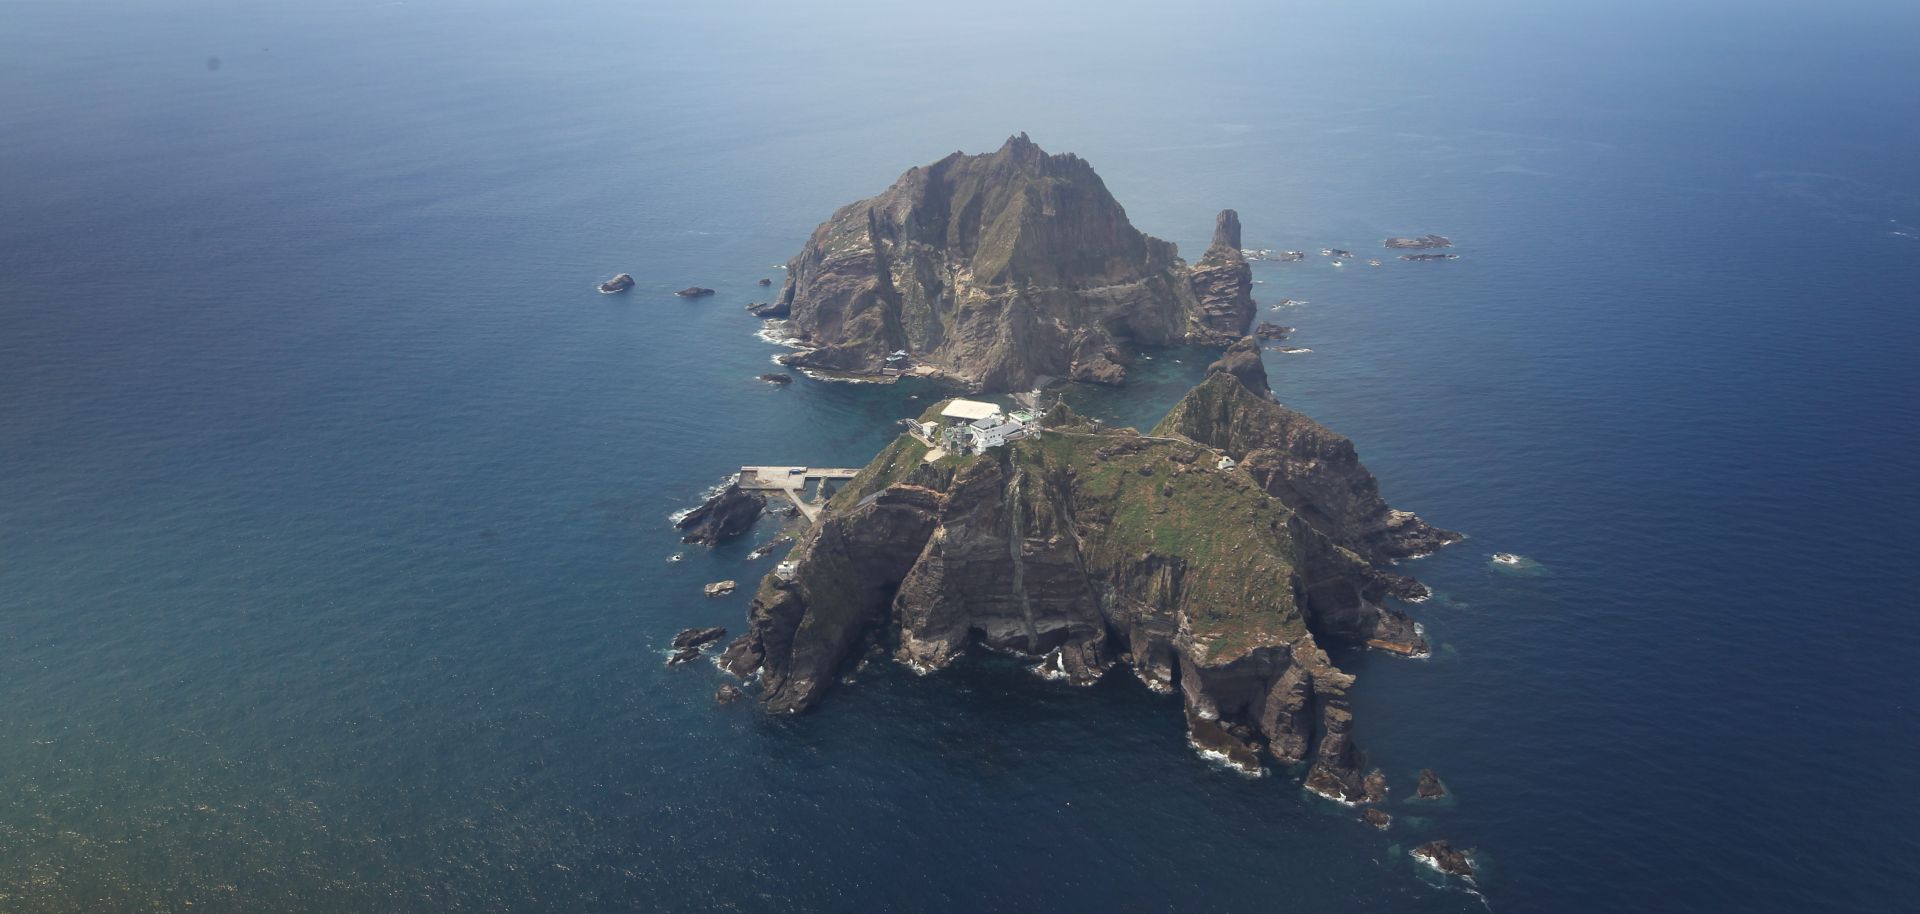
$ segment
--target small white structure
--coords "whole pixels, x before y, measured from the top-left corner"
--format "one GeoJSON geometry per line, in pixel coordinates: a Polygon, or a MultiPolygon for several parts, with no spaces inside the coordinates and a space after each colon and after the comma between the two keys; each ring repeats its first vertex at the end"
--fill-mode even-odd
{"type": "Polygon", "coordinates": [[[1217,463],[1217,468],[1221,470],[1232,470],[1236,465],[1235,461],[1230,457],[1223,455],[1217,463]]]}
{"type": "Polygon", "coordinates": [[[776,565],[775,572],[776,576],[783,580],[791,580],[797,568],[795,561],[782,561],[776,565]]]}

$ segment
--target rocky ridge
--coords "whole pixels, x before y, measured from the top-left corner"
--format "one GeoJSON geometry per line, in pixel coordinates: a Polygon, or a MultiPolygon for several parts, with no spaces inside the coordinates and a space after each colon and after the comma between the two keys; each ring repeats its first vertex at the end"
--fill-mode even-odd
{"type": "MultiPolygon", "coordinates": [[[[1210,368],[1210,375],[1182,399],[1154,430],[1155,435],[1179,435],[1220,450],[1234,459],[1269,493],[1295,511],[1316,531],[1376,564],[1427,554],[1462,538],[1460,534],[1431,526],[1411,512],[1394,510],[1380,496],[1377,481],[1361,463],[1351,441],[1275,400],[1259,361],[1257,341],[1249,337],[1234,346],[1210,368]]],[[[1401,595],[1423,596],[1425,588],[1401,595]]]]}

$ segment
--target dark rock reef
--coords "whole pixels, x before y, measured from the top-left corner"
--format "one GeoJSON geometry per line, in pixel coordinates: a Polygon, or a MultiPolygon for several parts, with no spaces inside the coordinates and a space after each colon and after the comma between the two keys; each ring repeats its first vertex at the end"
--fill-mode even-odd
{"type": "Polygon", "coordinates": [[[1256,379],[1252,370],[1233,371],[1229,368],[1208,377],[1182,400],[1156,428],[1154,435],[1180,435],[1227,453],[1269,492],[1299,514],[1302,520],[1333,543],[1356,552],[1374,564],[1426,554],[1460,539],[1460,534],[1432,527],[1411,512],[1392,510],[1380,496],[1376,480],[1360,462],[1351,441],[1273,399],[1262,370],[1256,379]]]}
{"type": "Polygon", "coordinates": [[[1253,335],[1259,339],[1275,341],[1285,341],[1295,328],[1264,321],[1254,328],[1253,335]]]}
{"type": "MultiPolygon", "coordinates": [[[[1042,433],[977,455],[952,454],[928,463],[928,445],[907,434],[895,440],[832,499],[822,520],[801,538],[780,571],[764,578],[749,609],[749,628],[722,655],[724,669],[758,683],[757,696],[769,711],[802,712],[817,703],[851,660],[876,646],[917,670],[944,669],[974,644],[1034,659],[1039,674],[1086,684],[1124,666],[1154,690],[1181,694],[1192,744],[1243,769],[1258,770],[1261,758],[1308,765],[1308,787],[1344,802],[1368,802],[1384,796],[1385,784],[1352,741],[1347,691],[1354,678],[1333,666],[1321,644],[1399,643],[1416,652],[1426,648],[1410,618],[1380,605],[1375,573],[1365,559],[1330,539],[1215,450],[1178,436],[1147,438],[1130,429],[1104,429],[1055,406],[1042,433]]],[[[1246,390],[1232,373],[1212,380],[1246,390]]]]}
{"type": "Polygon", "coordinates": [[[1383,240],[1383,246],[1390,249],[1412,250],[1446,248],[1452,246],[1451,240],[1445,236],[1434,234],[1413,237],[1397,236],[1383,240]]]}
{"type": "Polygon", "coordinates": [[[1447,791],[1442,783],[1431,769],[1421,769],[1416,789],[1416,795],[1417,799],[1432,800],[1442,799],[1447,795],[1447,791]]]}
{"type": "Polygon", "coordinates": [[[726,636],[727,630],[723,627],[686,628],[671,641],[671,647],[675,649],[698,648],[718,640],[726,636]]]}
{"type": "Polygon", "coordinates": [[[674,293],[675,295],[686,298],[696,298],[710,296],[716,293],[714,289],[692,286],[674,293]]]}
{"type": "Polygon", "coordinates": [[[683,542],[711,545],[737,536],[751,528],[766,506],[765,496],[743,490],[736,484],[730,483],[698,507],[688,513],[675,524],[683,533],[683,542]]]}
{"type": "Polygon", "coordinates": [[[1411,855],[1445,874],[1470,879],[1474,874],[1473,866],[1465,853],[1454,849],[1446,840],[1434,840],[1412,850],[1411,855]]]}
{"type": "Polygon", "coordinates": [[[845,206],[815,230],[804,249],[788,263],[786,282],[773,306],[787,310],[794,339],[808,349],[782,358],[792,366],[844,373],[881,373],[894,351],[909,351],[917,368],[971,388],[992,391],[1025,390],[1043,375],[1101,383],[1122,383],[1132,347],[1193,343],[1222,344],[1245,333],[1252,312],[1243,290],[1250,279],[1237,249],[1238,217],[1223,213],[1214,248],[1233,240],[1232,253],[1212,250],[1193,276],[1172,244],[1140,233],[1088,163],[1070,154],[1049,155],[1021,133],[990,155],[953,154],[937,162],[909,170],[881,195],[845,206]],[[1209,298],[1205,305],[1196,295],[1196,283],[1209,298]]]}
{"type": "Polygon", "coordinates": [[[787,385],[793,383],[793,378],[790,374],[782,373],[767,373],[757,376],[758,380],[771,384],[779,386],[787,385]]]}
{"type": "Polygon", "coordinates": [[[634,287],[635,282],[632,276],[626,273],[621,273],[598,285],[598,291],[605,294],[612,294],[624,292],[634,287]]]}
{"type": "Polygon", "coordinates": [[[768,303],[752,303],[745,307],[749,313],[757,317],[768,319],[779,319],[784,320],[790,316],[789,306],[784,302],[777,301],[768,303]]]}

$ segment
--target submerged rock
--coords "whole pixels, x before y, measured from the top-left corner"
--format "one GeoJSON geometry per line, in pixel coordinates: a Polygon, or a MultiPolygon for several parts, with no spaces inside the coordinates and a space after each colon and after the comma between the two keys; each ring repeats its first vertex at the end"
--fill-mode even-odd
{"type": "Polygon", "coordinates": [[[775,385],[787,385],[792,383],[794,379],[790,374],[782,373],[768,373],[757,376],[757,379],[775,385]]]}
{"type": "MultiPolygon", "coordinates": [[[[910,169],[882,194],[844,206],[816,229],[802,251],[791,260],[776,305],[788,309],[792,332],[812,349],[784,357],[791,366],[846,373],[878,373],[895,350],[912,352],[915,364],[982,391],[1024,391],[1042,375],[1108,383],[1124,381],[1126,360],[1114,352],[1181,343],[1224,343],[1245,333],[1244,258],[1223,250],[1190,272],[1173,245],[1137,231],[1089,164],[1073,155],[1049,155],[1022,133],[989,155],[953,154],[935,163],[910,169]],[[1195,296],[1196,284],[1210,296],[1208,305],[1195,296]]],[[[1238,240],[1238,222],[1225,212],[1215,240],[1238,240]]]]}
{"type": "Polygon", "coordinates": [[[1294,332],[1294,328],[1264,321],[1254,328],[1253,335],[1257,338],[1267,340],[1279,341],[1287,339],[1290,334],[1294,332]]]}
{"type": "Polygon", "coordinates": [[[635,284],[633,277],[626,273],[621,273],[612,278],[598,285],[598,289],[601,293],[612,294],[626,291],[632,288],[635,284]]]}
{"type": "Polygon", "coordinates": [[[751,528],[766,506],[766,497],[740,489],[737,484],[729,484],[697,508],[685,515],[676,525],[683,533],[683,542],[710,545],[738,536],[751,528]]]}
{"type": "Polygon", "coordinates": [[[744,696],[743,691],[732,683],[723,683],[716,692],[714,698],[715,702],[722,705],[730,704],[744,696]]]}
{"type": "Polygon", "coordinates": [[[772,283],[771,279],[767,278],[762,278],[757,281],[757,285],[763,287],[770,287],[772,283]]]}
{"type": "Polygon", "coordinates": [[[1363,811],[1362,818],[1369,824],[1382,831],[1386,830],[1391,826],[1392,816],[1380,809],[1369,807],[1363,811]]]}
{"type": "Polygon", "coordinates": [[[725,637],[728,631],[723,627],[706,627],[702,628],[691,628],[684,630],[673,639],[671,646],[676,649],[699,648],[725,637]]]}
{"type": "Polygon", "coordinates": [[[678,296],[688,298],[694,298],[710,296],[716,293],[714,289],[692,286],[674,293],[678,296]]]}
{"type": "Polygon", "coordinates": [[[1456,850],[1446,840],[1436,840],[1419,846],[1411,852],[1412,856],[1449,875],[1470,879],[1475,874],[1470,860],[1464,852],[1456,850]]]}
{"type": "Polygon", "coordinates": [[[698,647],[687,647],[676,650],[669,658],[667,662],[667,666],[677,666],[698,659],[702,653],[698,647]]]}

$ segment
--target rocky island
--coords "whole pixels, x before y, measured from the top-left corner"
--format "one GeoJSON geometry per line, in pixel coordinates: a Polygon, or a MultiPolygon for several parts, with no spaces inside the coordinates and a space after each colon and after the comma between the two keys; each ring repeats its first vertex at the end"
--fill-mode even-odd
{"type": "MultiPolygon", "coordinates": [[[[1029,658],[1041,675],[1083,684],[1123,668],[1157,691],[1181,694],[1191,743],[1248,773],[1262,771],[1263,760],[1306,767],[1306,787],[1343,803],[1372,803],[1386,797],[1386,781],[1352,741],[1347,691],[1354,679],[1329,660],[1324,645],[1372,646],[1418,656],[1428,649],[1416,623],[1381,600],[1407,584],[1378,563],[1454,537],[1386,507],[1347,441],[1272,401],[1254,338],[1240,340],[1152,434],[1107,428],[1056,405],[1030,434],[997,446],[948,450],[921,424],[895,440],[840,490],[780,567],[761,582],[750,605],[748,632],[727,646],[720,662],[770,711],[799,712],[816,706],[855,658],[882,653],[923,672],[950,666],[973,645],[1029,658]]],[[[920,418],[938,426],[945,403],[920,418]]]]}
{"type": "Polygon", "coordinates": [[[621,273],[598,285],[598,291],[604,294],[612,294],[624,292],[634,287],[635,281],[631,275],[626,273],[621,273]]]}
{"type": "Polygon", "coordinates": [[[815,230],[803,250],[788,262],[783,290],[762,316],[784,315],[792,342],[802,350],[782,358],[793,367],[837,374],[880,375],[910,357],[917,371],[981,392],[1026,390],[1044,375],[1112,385],[1122,383],[1136,348],[1188,343],[1221,345],[1246,333],[1253,313],[1250,270],[1241,252],[1238,216],[1221,212],[1207,255],[1190,269],[1172,244],[1138,232],[1088,162],[1070,154],[1048,154],[1022,133],[991,154],[956,154],[906,172],[885,193],[844,206],[815,230]]]}

